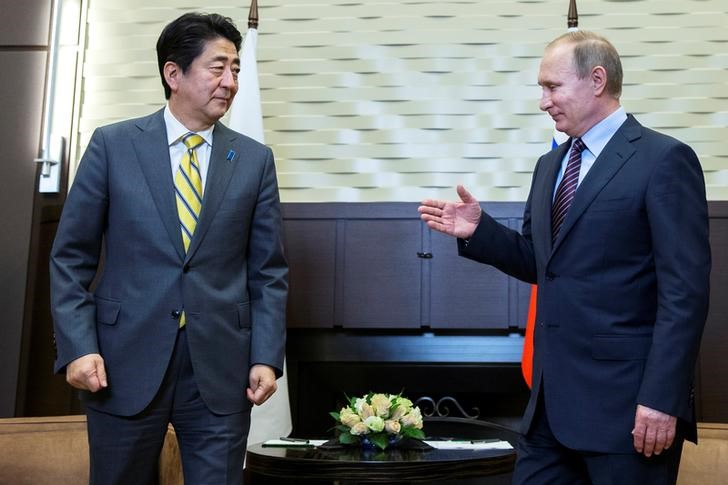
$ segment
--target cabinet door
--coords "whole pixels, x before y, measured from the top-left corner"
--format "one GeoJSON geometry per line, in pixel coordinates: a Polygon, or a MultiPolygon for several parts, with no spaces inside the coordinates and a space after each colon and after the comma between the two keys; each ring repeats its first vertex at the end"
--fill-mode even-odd
{"type": "Polygon", "coordinates": [[[343,306],[342,323],[345,328],[419,328],[421,319],[421,286],[422,260],[418,258],[417,253],[421,247],[421,232],[419,220],[385,219],[345,220],[342,299],[337,300],[343,306]]]}
{"type": "Polygon", "coordinates": [[[429,231],[432,257],[429,261],[431,265],[430,274],[430,327],[444,329],[504,329],[509,328],[512,291],[516,288],[505,274],[492,267],[458,256],[456,240],[435,231],[429,231]]]}
{"type": "Polygon", "coordinates": [[[289,266],[289,290],[287,310],[287,327],[334,327],[334,317],[335,271],[336,247],[336,220],[314,220],[283,220],[285,251],[289,266]]]}

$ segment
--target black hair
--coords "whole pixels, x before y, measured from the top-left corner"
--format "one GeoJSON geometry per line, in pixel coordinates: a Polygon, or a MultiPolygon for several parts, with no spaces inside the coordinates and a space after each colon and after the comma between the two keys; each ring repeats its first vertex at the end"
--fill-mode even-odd
{"type": "Polygon", "coordinates": [[[164,65],[170,61],[176,63],[185,74],[193,61],[203,52],[206,42],[219,38],[224,38],[232,42],[239,52],[242,42],[242,36],[230,18],[215,14],[207,14],[192,12],[183,15],[168,24],[161,33],[156,45],[159,70],[165,93],[165,98],[169,99],[171,95],[171,90],[164,77],[164,65]]]}

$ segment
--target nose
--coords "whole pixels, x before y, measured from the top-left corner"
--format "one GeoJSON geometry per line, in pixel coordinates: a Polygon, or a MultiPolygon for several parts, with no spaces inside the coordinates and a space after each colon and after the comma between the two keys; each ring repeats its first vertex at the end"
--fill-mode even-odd
{"type": "Polygon", "coordinates": [[[223,74],[221,81],[221,86],[231,89],[235,89],[237,85],[237,80],[231,68],[226,68],[223,74]]]}
{"type": "Polygon", "coordinates": [[[540,99],[539,106],[540,110],[545,111],[547,111],[552,105],[550,94],[546,89],[542,89],[542,94],[540,99]]]}

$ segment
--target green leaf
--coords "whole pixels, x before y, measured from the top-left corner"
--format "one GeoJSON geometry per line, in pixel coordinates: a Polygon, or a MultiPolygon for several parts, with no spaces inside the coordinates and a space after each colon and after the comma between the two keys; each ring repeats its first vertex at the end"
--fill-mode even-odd
{"type": "Polygon", "coordinates": [[[386,449],[389,443],[388,441],[388,437],[386,433],[375,433],[369,435],[369,440],[373,443],[379,448],[383,450],[386,449]]]}
{"type": "Polygon", "coordinates": [[[359,438],[347,432],[339,434],[339,442],[343,444],[354,444],[358,443],[359,439],[359,438]]]}
{"type": "Polygon", "coordinates": [[[408,426],[401,429],[401,434],[406,437],[417,439],[421,440],[425,438],[425,434],[424,434],[423,430],[408,426]]]}
{"type": "Polygon", "coordinates": [[[331,416],[338,422],[340,422],[340,413],[338,412],[329,412],[330,416],[331,416]]]}
{"type": "Polygon", "coordinates": [[[335,430],[336,429],[343,433],[350,433],[350,428],[345,425],[341,424],[335,426],[335,430]]]}

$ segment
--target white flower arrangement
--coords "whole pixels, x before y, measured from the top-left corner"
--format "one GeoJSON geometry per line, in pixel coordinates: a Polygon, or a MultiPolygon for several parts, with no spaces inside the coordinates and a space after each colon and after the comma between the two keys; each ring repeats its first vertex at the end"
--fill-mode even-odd
{"type": "Polygon", "coordinates": [[[420,410],[408,399],[399,395],[376,393],[369,392],[366,396],[359,398],[349,398],[349,404],[337,412],[329,413],[339,424],[335,427],[340,431],[339,442],[343,444],[358,444],[365,440],[369,441],[377,447],[383,450],[402,438],[424,439],[423,422],[420,410]]]}

